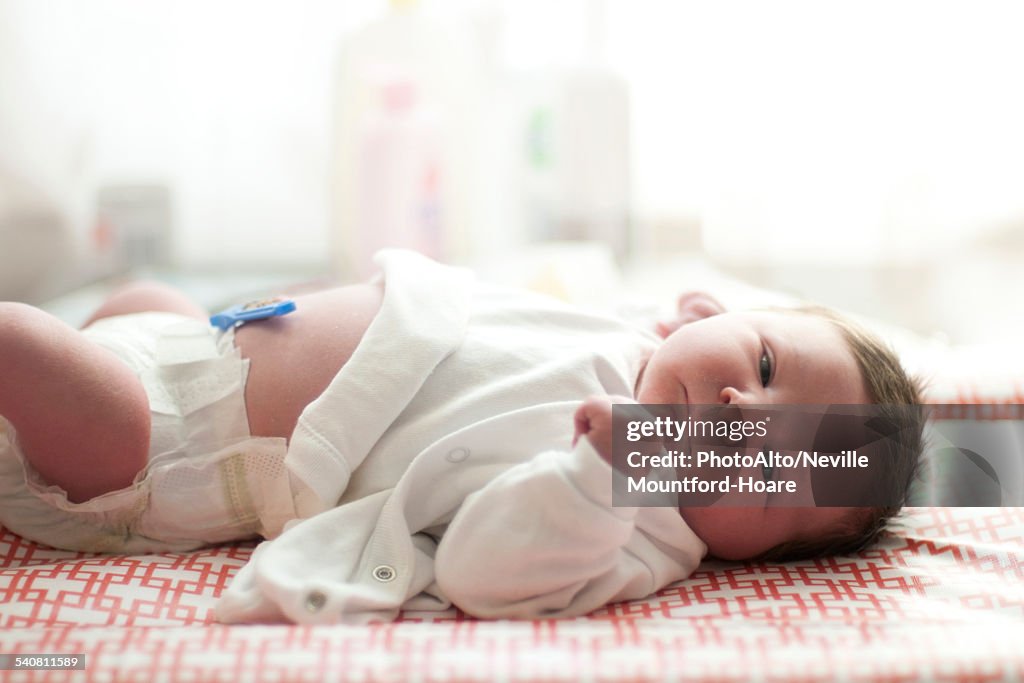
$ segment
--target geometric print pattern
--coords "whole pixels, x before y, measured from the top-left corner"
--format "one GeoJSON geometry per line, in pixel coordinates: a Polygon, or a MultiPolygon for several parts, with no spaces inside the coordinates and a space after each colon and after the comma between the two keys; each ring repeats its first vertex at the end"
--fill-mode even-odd
{"type": "Polygon", "coordinates": [[[224,680],[355,681],[530,680],[901,681],[1024,680],[1024,508],[915,508],[905,511],[894,534],[860,554],[784,564],[706,562],[690,577],[644,600],[611,604],[583,618],[543,621],[478,621],[453,610],[439,614],[406,613],[395,623],[364,626],[219,625],[210,613],[217,596],[252,553],[253,543],[222,546],[194,552],[137,556],[102,556],[48,549],[0,529],[0,653],[87,653],[86,672],[0,671],[2,680],[224,680]]]}

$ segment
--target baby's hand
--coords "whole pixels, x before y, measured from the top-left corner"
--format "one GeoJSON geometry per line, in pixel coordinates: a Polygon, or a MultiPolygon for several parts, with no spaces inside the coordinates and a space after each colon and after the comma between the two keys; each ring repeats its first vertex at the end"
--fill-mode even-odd
{"type": "Polygon", "coordinates": [[[637,403],[631,398],[621,396],[593,395],[584,400],[577,410],[574,417],[575,433],[573,440],[574,447],[581,436],[586,436],[594,448],[607,463],[612,464],[612,439],[613,417],[612,408],[613,404],[637,403]]]}

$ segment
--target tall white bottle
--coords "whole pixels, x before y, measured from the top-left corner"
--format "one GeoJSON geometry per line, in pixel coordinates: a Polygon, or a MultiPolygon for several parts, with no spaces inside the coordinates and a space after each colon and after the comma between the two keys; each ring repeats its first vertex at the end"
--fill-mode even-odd
{"type": "Polygon", "coordinates": [[[538,240],[587,240],[605,244],[621,260],[628,256],[632,246],[630,223],[630,111],[628,83],[605,64],[606,7],[603,0],[590,0],[586,6],[585,39],[586,50],[580,63],[536,76],[525,94],[526,106],[523,130],[523,154],[524,222],[529,235],[538,240]]]}
{"type": "Polygon", "coordinates": [[[332,181],[332,250],[336,273],[344,278],[363,277],[374,269],[369,257],[381,246],[399,246],[417,249],[445,261],[464,261],[471,252],[472,193],[470,188],[477,120],[475,108],[478,86],[471,46],[452,24],[425,15],[415,0],[390,0],[387,14],[348,37],[344,45],[337,74],[332,181]]]}

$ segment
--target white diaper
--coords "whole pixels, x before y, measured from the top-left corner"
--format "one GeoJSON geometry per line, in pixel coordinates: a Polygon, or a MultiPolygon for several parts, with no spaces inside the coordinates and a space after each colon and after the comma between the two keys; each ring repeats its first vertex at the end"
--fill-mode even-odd
{"type": "Polygon", "coordinates": [[[284,457],[288,447],[285,438],[251,438],[243,398],[249,363],[233,345],[233,331],[221,332],[202,321],[168,313],[144,313],[101,319],[83,332],[89,339],[115,353],[139,375],[149,399],[152,423],[149,462],[131,486],[79,503],[70,502],[62,488],[46,484],[21,455],[12,426],[0,416],[0,524],[25,537],[51,546],[75,550],[127,553],[177,551],[255,536],[274,537],[295,513],[284,457]]]}

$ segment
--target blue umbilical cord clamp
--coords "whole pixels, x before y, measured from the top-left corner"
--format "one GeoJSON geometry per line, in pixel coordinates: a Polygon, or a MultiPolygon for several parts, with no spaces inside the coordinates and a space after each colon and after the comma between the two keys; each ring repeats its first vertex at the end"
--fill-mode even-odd
{"type": "Polygon", "coordinates": [[[286,315],[296,310],[296,305],[293,299],[279,297],[274,298],[258,300],[228,308],[210,317],[210,324],[223,330],[248,322],[286,315]]]}

